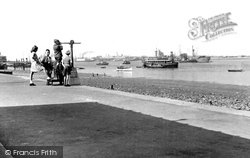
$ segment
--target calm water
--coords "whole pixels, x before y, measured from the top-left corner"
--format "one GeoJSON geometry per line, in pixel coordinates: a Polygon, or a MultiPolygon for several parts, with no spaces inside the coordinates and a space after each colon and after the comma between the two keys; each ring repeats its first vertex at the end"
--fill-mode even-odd
{"type": "Polygon", "coordinates": [[[179,63],[179,68],[175,69],[160,69],[140,68],[136,68],[136,66],[142,66],[142,61],[132,61],[132,63],[126,66],[130,66],[134,69],[130,72],[117,72],[116,69],[117,66],[121,65],[122,61],[110,61],[108,65],[104,65],[107,68],[101,68],[103,65],[101,66],[96,65],[97,62],[75,62],[75,67],[84,67],[85,69],[78,70],[79,73],[83,72],[84,73],[91,73],[106,74],[112,76],[131,77],[136,78],[141,77],[157,79],[180,80],[193,81],[212,82],[224,84],[245,85],[250,86],[250,58],[237,58],[233,59],[212,59],[210,63],[179,63]],[[228,72],[228,69],[238,69],[243,68],[245,72],[228,72]]]}

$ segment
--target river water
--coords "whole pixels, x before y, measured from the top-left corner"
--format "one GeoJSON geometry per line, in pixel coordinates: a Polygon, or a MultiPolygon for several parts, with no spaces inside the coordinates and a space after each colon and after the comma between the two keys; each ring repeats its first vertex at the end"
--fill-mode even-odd
{"type": "Polygon", "coordinates": [[[86,69],[78,69],[78,73],[87,73],[104,74],[112,76],[129,77],[138,78],[138,77],[158,79],[177,80],[193,81],[206,82],[237,85],[245,85],[250,86],[250,58],[230,58],[232,59],[224,58],[218,59],[211,59],[211,63],[179,63],[179,67],[176,69],[164,69],[158,68],[160,69],[142,68],[136,68],[136,66],[142,66],[142,61],[131,61],[131,64],[125,66],[131,66],[133,70],[128,72],[122,72],[116,71],[116,67],[122,65],[122,61],[110,61],[108,65],[96,65],[97,61],[93,62],[75,62],[75,67],[83,67],[86,69]],[[228,69],[244,69],[244,72],[228,72],[228,69]],[[104,66],[107,68],[100,68],[104,66]]]}

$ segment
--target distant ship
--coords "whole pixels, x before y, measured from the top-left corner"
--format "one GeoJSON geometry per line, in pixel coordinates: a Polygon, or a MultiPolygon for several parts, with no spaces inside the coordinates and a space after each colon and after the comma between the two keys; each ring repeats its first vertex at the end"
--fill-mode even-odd
{"type": "Polygon", "coordinates": [[[122,64],[130,64],[131,62],[127,60],[124,60],[122,64]]]}
{"type": "Polygon", "coordinates": [[[78,57],[76,59],[77,62],[93,62],[96,60],[92,58],[91,59],[90,54],[94,52],[92,51],[87,51],[83,53],[78,57]],[[89,57],[85,57],[86,54],[89,54],[89,57]]]}
{"type": "Polygon", "coordinates": [[[192,57],[188,57],[186,53],[180,54],[180,58],[179,62],[182,63],[206,63],[210,62],[211,58],[210,56],[203,56],[205,55],[201,56],[196,56],[197,52],[195,54],[195,51],[192,45],[192,57]]]}
{"type": "MultiPolygon", "coordinates": [[[[163,57],[163,52],[158,58],[157,55],[157,49],[156,52],[156,57],[152,58],[147,58],[143,60],[143,67],[148,68],[178,68],[178,61],[177,63],[174,59],[173,52],[171,52],[171,57],[170,59],[165,57],[163,57]]],[[[159,54],[161,54],[161,53],[158,49],[159,54]]]]}
{"type": "Polygon", "coordinates": [[[193,58],[182,58],[178,61],[181,63],[197,63],[197,60],[193,58]]]}
{"type": "Polygon", "coordinates": [[[155,60],[149,60],[151,59],[147,60],[146,60],[143,65],[145,68],[178,68],[178,62],[173,62],[169,60],[163,60],[159,59],[155,60]]]}
{"type": "Polygon", "coordinates": [[[198,56],[200,57],[196,58],[197,62],[200,63],[206,63],[210,62],[211,57],[209,56],[198,56]]]}
{"type": "Polygon", "coordinates": [[[109,65],[109,63],[105,61],[102,61],[96,64],[97,65],[109,65]]]}
{"type": "Polygon", "coordinates": [[[79,62],[94,62],[95,60],[96,59],[92,59],[90,58],[91,59],[83,58],[76,58],[76,61],[79,62]]]}

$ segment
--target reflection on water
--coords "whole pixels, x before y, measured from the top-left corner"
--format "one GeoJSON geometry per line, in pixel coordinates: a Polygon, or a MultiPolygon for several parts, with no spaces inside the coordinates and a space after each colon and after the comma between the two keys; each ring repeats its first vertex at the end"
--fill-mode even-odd
{"type": "Polygon", "coordinates": [[[102,67],[95,64],[98,62],[76,62],[75,65],[79,67],[83,67],[86,69],[78,70],[79,73],[91,73],[106,74],[111,76],[130,77],[136,78],[137,77],[141,77],[157,79],[178,80],[210,82],[220,83],[225,84],[246,85],[250,85],[250,57],[245,59],[217,60],[213,60],[209,63],[180,63],[179,68],[175,69],[164,69],[136,68],[136,66],[142,66],[141,61],[132,61],[130,65],[133,69],[132,71],[116,71],[116,67],[121,65],[122,61],[109,62],[109,65],[106,66],[106,68],[100,68],[102,67]],[[243,68],[245,72],[228,72],[228,69],[238,69],[243,68]]]}

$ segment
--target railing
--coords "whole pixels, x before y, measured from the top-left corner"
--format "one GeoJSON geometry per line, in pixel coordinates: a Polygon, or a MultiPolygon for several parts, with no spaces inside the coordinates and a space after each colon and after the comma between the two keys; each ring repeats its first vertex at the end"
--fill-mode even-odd
{"type": "Polygon", "coordinates": [[[22,70],[29,69],[31,67],[31,63],[29,62],[14,62],[13,65],[9,65],[12,66],[13,66],[14,70],[19,69],[24,69],[22,70]]]}

